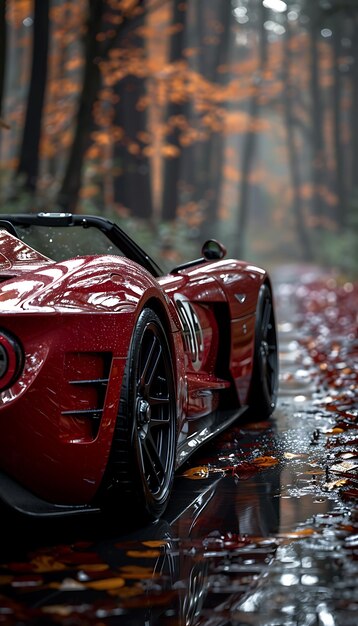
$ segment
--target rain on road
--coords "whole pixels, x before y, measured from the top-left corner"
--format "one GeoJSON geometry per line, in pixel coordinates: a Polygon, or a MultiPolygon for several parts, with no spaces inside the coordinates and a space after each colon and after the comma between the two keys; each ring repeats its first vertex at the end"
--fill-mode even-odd
{"type": "Polygon", "coordinates": [[[323,277],[313,268],[297,286],[299,271],[288,268],[276,272],[276,298],[280,343],[280,396],[277,411],[270,422],[240,422],[201,450],[178,473],[169,507],[163,519],[150,527],[129,531],[96,515],[44,525],[16,519],[7,511],[2,511],[2,534],[0,542],[0,624],[12,625],[31,624],[165,626],[354,626],[358,623],[358,530],[357,497],[358,493],[357,358],[356,318],[358,290],[354,285],[331,275],[323,277]]]}

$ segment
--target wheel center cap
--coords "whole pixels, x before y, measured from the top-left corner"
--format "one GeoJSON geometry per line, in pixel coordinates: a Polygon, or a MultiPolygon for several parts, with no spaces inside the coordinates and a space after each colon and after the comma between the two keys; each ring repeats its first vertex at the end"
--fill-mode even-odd
{"type": "Polygon", "coordinates": [[[138,418],[139,424],[143,425],[149,423],[151,418],[151,407],[149,403],[145,400],[144,399],[140,399],[138,403],[138,418]]]}

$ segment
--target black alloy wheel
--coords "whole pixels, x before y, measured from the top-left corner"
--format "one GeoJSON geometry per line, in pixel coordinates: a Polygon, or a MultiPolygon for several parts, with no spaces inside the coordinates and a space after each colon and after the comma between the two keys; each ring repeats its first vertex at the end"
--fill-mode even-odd
{"type": "Polygon", "coordinates": [[[253,370],[249,394],[249,411],[251,416],[257,420],[265,419],[269,417],[275,409],[278,389],[278,350],[276,326],[274,310],[271,291],[268,285],[264,284],[260,289],[258,298],[256,314],[254,354],[253,370]]]}
{"type": "Polygon", "coordinates": [[[119,410],[108,466],[104,482],[104,504],[117,509],[122,501],[127,507],[126,514],[132,518],[137,518],[140,522],[155,519],[161,516],[165,509],[169,499],[174,475],[176,449],[176,399],[173,368],[170,350],[163,326],[158,316],[150,308],[144,308],[139,317],[132,338],[123,380],[119,410]]]}

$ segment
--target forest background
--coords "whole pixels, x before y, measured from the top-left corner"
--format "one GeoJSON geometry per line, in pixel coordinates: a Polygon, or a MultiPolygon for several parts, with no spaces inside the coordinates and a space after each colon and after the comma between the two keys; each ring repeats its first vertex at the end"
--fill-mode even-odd
{"type": "Polygon", "coordinates": [[[100,214],[116,221],[166,267],[199,255],[202,242],[209,237],[221,238],[231,255],[267,265],[290,262],[320,263],[353,275],[358,273],[358,0],[127,0],[0,0],[0,212],[50,210],[100,214]]]}

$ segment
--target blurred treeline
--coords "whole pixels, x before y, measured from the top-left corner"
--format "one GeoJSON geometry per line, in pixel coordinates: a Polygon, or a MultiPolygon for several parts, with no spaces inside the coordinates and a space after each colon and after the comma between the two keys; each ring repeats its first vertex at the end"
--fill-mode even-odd
{"type": "Polygon", "coordinates": [[[198,254],[202,240],[211,236],[224,240],[230,254],[262,263],[300,261],[325,263],[353,273],[357,269],[358,231],[358,0],[124,0],[0,0],[0,198],[2,211],[58,210],[101,213],[119,222],[158,258],[173,263],[198,254]]]}

